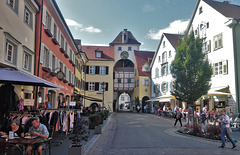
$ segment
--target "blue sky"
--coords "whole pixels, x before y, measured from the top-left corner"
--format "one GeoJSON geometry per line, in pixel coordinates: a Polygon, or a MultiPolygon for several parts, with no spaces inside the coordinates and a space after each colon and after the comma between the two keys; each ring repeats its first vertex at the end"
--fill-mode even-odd
{"type": "MultiPolygon", "coordinates": [[[[125,28],[132,32],[137,40],[142,43],[139,50],[146,50],[155,51],[157,47],[162,32],[175,33],[181,33],[185,30],[192,13],[197,0],[56,0],[63,15],[75,39],[81,39],[83,45],[107,45],[114,40],[117,35],[125,28]]],[[[231,3],[240,5],[240,0],[231,0],[231,3]]],[[[224,0],[217,0],[222,1],[224,0]]]]}

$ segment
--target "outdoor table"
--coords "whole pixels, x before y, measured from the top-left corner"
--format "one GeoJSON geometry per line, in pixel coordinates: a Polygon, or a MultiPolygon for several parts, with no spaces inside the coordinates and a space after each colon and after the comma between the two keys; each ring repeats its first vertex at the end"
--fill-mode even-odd
{"type": "MultiPolygon", "coordinates": [[[[7,142],[5,138],[0,138],[0,143],[13,144],[17,144],[30,145],[34,144],[43,140],[45,139],[43,138],[38,138],[30,139],[20,138],[19,137],[12,139],[8,139],[8,140],[7,142]]],[[[24,150],[21,151],[24,152],[24,150]]],[[[8,146],[7,144],[6,146],[8,146]]]]}

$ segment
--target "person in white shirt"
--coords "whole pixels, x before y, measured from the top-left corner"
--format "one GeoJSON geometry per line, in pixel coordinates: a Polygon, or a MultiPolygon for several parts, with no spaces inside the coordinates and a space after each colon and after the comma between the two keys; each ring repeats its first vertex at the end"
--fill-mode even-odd
{"type": "Polygon", "coordinates": [[[234,141],[230,136],[227,131],[227,128],[230,128],[230,124],[229,126],[230,121],[228,115],[226,115],[226,111],[224,110],[222,110],[221,113],[222,117],[223,116],[222,120],[218,120],[222,123],[222,128],[221,137],[222,145],[218,147],[220,148],[224,148],[225,146],[225,134],[228,139],[229,139],[233,146],[232,145],[232,149],[233,149],[237,146],[234,141]]]}
{"type": "Polygon", "coordinates": [[[202,122],[205,126],[205,122],[207,113],[207,106],[206,104],[204,108],[203,106],[202,113],[202,122]]]}

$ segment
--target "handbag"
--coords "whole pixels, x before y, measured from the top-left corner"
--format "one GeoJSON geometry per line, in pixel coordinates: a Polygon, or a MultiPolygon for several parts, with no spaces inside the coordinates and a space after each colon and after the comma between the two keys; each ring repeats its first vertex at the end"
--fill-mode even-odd
{"type": "Polygon", "coordinates": [[[227,132],[228,134],[232,134],[232,130],[229,126],[229,128],[227,128],[227,132]]]}

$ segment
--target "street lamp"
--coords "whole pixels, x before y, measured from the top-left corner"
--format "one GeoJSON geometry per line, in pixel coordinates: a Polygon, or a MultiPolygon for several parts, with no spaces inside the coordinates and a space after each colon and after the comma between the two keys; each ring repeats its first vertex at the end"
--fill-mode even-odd
{"type": "Polygon", "coordinates": [[[104,91],[106,87],[106,83],[104,82],[102,82],[101,85],[103,92],[103,96],[102,105],[102,109],[104,109],[104,91]]]}

